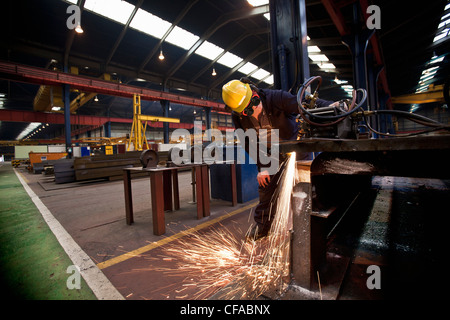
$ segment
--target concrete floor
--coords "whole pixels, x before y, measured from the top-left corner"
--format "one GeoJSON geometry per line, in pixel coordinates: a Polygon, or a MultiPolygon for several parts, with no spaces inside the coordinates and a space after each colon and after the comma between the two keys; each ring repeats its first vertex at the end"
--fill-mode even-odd
{"type": "Polygon", "coordinates": [[[168,276],[154,269],[177,268],[157,257],[165,252],[166,247],[157,247],[161,243],[178,241],[185,231],[192,232],[192,228],[196,228],[201,232],[218,225],[225,228],[234,234],[237,239],[243,239],[253,220],[250,212],[256,201],[252,201],[232,207],[231,202],[211,198],[211,216],[197,220],[196,204],[192,202],[191,171],[179,172],[180,211],[166,211],[166,234],[159,236],[153,235],[149,178],[143,177],[132,180],[134,215],[134,224],[126,226],[123,181],[97,181],[56,185],[51,176],[30,174],[23,168],[18,168],[28,184],[49,210],[78,244],[102,270],[112,283],[126,299],[176,299],[181,296],[188,299],[195,294],[195,289],[178,294],[186,276],[183,272],[177,276],[168,276]],[[121,256],[123,261],[119,263],[109,261],[121,256]]]}
{"type": "MultiPolygon", "coordinates": [[[[166,234],[162,236],[153,236],[151,215],[150,184],[148,178],[133,179],[133,196],[135,223],[130,226],[125,224],[123,181],[108,182],[102,181],[56,186],[50,179],[42,175],[33,175],[19,169],[33,190],[79,245],[98,265],[112,283],[126,299],[193,299],[197,289],[183,287],[183,282],[187,275],[180,271],[168,275],[164,270],[177,269],[172,261],[162,259],[167,248],[163,239],[175,246],[179,238],[185,236],[182,232],[197,227],[201,233],[207,233],[210,227],[226,228],[240,241],[252,222],[251,210],[257,202],[253,201],[232,207],[230,202],[219,200],[211,200],[211,216],[200,220],[196,219],[196,205],[192,203],[191,172],[180,173],[179,178],[181,210],[173,212],[166,212],[166,234]],[[114,262],[115,257],[121,257],[120,262],[114,262]]],[[[329,252],[336,256],[346,257],[350,260],[337,299],[432,299],[443,297],[446,287],[443,283],[445,279],[445,240],[447,213],[446,205],[449,194],[450,181],[391,177],[374,177],[372,181],[372,195],[353,210],[348,213],[329,242],[329,252]],[[378,265],[381,271],[381,289],[368,289],[366,283],[369,276],[366,269],[371,265],[378,265]]],[[[295,288],[278,299],[318,299],[317,293],[299,295],[295,288]]]]}

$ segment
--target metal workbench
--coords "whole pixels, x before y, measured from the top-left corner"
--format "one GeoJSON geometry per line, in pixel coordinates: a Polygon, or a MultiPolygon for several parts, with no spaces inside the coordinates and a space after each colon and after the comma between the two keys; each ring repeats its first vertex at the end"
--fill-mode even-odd
{"type": "MultiPolygon", "coordinates": [[[[209,176],[209,164],[191,164],[178,166],[153,168],[124,168],[123,173],[125,200],[126,222],[129,226],[134,222],[133,205],[132,196],[131,173],[142,172],[148,173],[150,177],[153,226],[153,233],[156,235],[161,235],[165,233],[165,217],[164,212],[167,210],[179,210],[180,206],[178,179],[178,170],[188,168],[193,169],[195,180],[191,183],[195,183],[197,210],[197,219],[201,219],[210,215],[210,199],[209,176]]],[[[232,206],[237,206],[236,168],[234,161],[223,163],[230,165],[230,170],[232,201],[232,206]]]]}

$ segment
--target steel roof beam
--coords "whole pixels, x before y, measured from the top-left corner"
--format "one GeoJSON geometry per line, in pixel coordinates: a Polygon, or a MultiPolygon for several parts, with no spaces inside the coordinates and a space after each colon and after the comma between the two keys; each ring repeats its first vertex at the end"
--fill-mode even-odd
{"type": "Polygon", "coordinates": [[[177,17],[174,22],[169,28],[164,35],[159,41],[159,42],[152,50],[147,57],[146,57],[137,70],[137,72],[138,76],[150,61],[152,57],[156,54],[167,37],[172,31],[181,21],[190,10],[198,1],[199,0],[191,0],[188,4],[177,17]]]}
{"type": "Polygon", "coordinates": [[[128,29],[130,24],[135,16],[137,12],[142,5],[144,0],[139,0],[132,12],[127,22],[121,32],[109,54],[105,62],[105,66],[107,66],[110,62],[115,53],[123,39],[128,29]]]}
{"type": "Polygon", "coordinates": [[[238,70],[244,65],[251,60],[264,53],[270,50],[270,49],[266,47],[265,43],[264,45],[263,45],[259,47],[249,55],[248,55],[246,59],[242,61],[233,68],[220,77],[215,81],[214,81],[210,87],[213,88],[217,87],[220,83],[221,84],[229,77],[238,70]]]}
{"type": "Polygon", "coordinates": [[[224,49],[224,51],[195,75],[188,83],[192,83],[199,78],[202,74],[211,69],[216,62],[227,52],[231,50],[241,42],[248,37],[254,35],[264,34],[269,32],[269,30],[265,28],[261,28],[263,29],[252,30],[254,31],[249,31],[243,34],[232,43],[231,45],[224,49]]]}
{"type": "Polygon", "coordinates": [[[200,38],[184,55],[169,71],[166,75],[165,80],[166,81],[175,74],[197,49],[218,30],[222,27],[231,22],[252,17],[257,15],[261,15],[269,12],[269,5],[265,5],[256,7],[244,10],[240,10],[229,13],[221,16],[214,25],[211,26],[200,38]]]}

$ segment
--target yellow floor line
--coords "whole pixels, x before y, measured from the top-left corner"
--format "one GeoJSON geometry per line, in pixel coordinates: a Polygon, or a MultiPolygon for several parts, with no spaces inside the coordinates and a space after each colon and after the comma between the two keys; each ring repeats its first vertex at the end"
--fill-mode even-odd
{"type": "Polygon", "coordinates": [[[137,249],[126,253],[103,262],[97,264],[98,269],[104,269],[142,254],[156,248],[169,243],[184,236],[188,235],[204,228],[211,226],[211,225],[221,221],[251,208],[255,206],[259,202],[253,202],[248,205],[231,212],[224,215],[201,224],[189,229],[165,238],[153,243],[137,249]]]}

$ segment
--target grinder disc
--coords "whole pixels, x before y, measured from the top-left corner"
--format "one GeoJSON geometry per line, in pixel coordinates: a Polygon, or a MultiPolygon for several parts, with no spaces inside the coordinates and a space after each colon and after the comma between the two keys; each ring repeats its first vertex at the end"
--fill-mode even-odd
{"type": "Polygon", "coordinates": [[[141,164],[142,164],[144,168],[156,168],[159,161],[159,157],[157,152],[153,150],[147,149],[149,150],[144,150],[141,154],[140,158],[141,164]]]}

